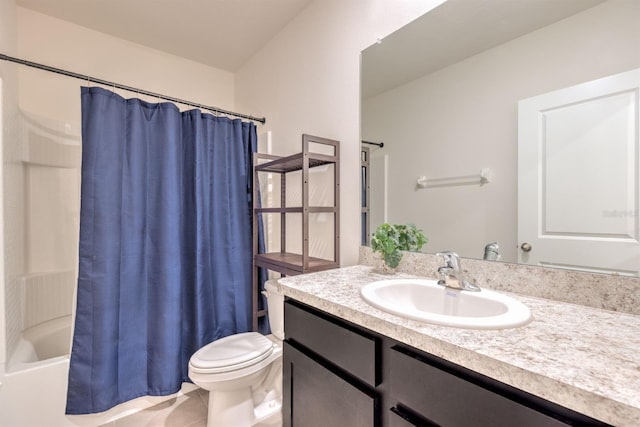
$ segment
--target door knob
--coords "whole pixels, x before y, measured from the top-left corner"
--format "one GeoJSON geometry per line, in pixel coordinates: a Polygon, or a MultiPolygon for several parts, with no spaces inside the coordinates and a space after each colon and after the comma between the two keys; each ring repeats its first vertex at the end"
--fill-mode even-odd
{"type": "Polygon", "coordinates": [[[530,252],[532,249],[532,245],[530,243],[524,242],[520,247],[522,251],[526,252],[530,252]]]}

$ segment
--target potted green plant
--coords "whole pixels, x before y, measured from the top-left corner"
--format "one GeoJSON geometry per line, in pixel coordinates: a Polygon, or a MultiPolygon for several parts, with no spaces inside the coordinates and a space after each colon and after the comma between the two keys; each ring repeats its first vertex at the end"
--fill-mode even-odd
{"type": "Polygon", "coordinates": [[[380,253],[383,261],[383,271],[387,267],[393,269],[397,268],[402,258],[402,251],[409,251],[418,252],[428,241],[422,230],[418,229],[414,224],[401,224],[393,225],[385,223],[377,228],[371,239],[371,246],[373,251],[380,253]]]}

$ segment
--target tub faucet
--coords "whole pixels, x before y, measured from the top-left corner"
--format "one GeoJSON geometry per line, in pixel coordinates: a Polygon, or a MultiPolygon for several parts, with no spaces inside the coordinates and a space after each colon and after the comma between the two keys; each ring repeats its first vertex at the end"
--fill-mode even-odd
{"type": "Polygon", "coordinates": [[[443,257],[445,265],[438,268],[438,272],[441,277],[437,284],[450,288],[476,292],[481,290],[478,286],[468,281],[460,265],[459,257],[455,252],[447,251],[439,252],[435,255],[443,257]]]}

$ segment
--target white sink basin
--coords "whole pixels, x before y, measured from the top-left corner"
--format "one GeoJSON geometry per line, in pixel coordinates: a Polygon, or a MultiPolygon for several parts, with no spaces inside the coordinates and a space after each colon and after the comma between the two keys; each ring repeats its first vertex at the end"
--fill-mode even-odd
{"type": "Polygon", "coordinates": [[[529,322],[532,317],[529,309],[522,303],[510,297],[484,289],[478,292],[462,291],[446,288],[437,284],[437,280],[419,279],[397,279],[372,282],[362,287],[360,292],[363,299],[369,304],[382,310],[402,317],[434,324],[454,327],[480,329],[503,329],[521,326],[529,322]]]}

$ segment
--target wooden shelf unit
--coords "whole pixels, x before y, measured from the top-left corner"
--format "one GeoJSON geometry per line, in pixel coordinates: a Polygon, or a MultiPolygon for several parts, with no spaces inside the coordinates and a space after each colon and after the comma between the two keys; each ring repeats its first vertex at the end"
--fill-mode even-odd
{"type": "Polygon", "coordinates": [[[257,330],[259,317],[266,315],[266,310],[259,308],[259,294],[260,296],[258,269],[263,268],[288,276],[325,270],[339,267],[339,215],[339,141],[303,134],[302,139],[302,151],[293,155],[283,157],[258,153],[254,154],[253,183],[253,329],[257,330]],[[309,240],[310,214],[325,213],[333,214],[334,233],[333,240],[333,259],[323,259],[309,256],[309,240]],[[333,165],[333,206],[309,206],[310,169],[326,165],[333,165]],[[258,253],[258,219],[261,214],[280,214],[280,252],[258,253]],[[280,173],[280,207],[259,207],[259,186],[261,173],[280,173]],[[302,227],[301,231],[302,245],[302,254],[291,253],[286,251],[287,214],[302,214],[302,227]],[[301,171],[302,189],[302,206],[286,206],[286,173],[301,171]],[[313,144],[319,144],[328,148],[334,155],[309,151],[313,144]]]}

